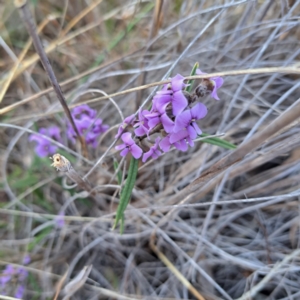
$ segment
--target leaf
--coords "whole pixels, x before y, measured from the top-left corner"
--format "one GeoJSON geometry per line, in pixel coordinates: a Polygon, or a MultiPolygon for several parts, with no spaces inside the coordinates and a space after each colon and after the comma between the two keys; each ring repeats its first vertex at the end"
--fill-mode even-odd
{"type": "Polygon", "coordinates": [[[27,248],[28,252],[31,252],[38,243],[42,241],[45,237],[51,233],[53,229],[53,226],[48,226],[50,227],[45,228],[39,235],[35,237],[33,241],[29,243],[27,248]]]}
{"type": "MultiPolygon", "coordinates": [[[[122,173],[120,169],[117,174],[117,181],[119,185],[121,185],[122,179],[122,173]]],[[[115,159],[113,163],[115,172],[118,170],[119,166],[119,165],[118,163],[115,159]]]]}
{"type": "MultiPolygon", "coordinates": [[[[232,150],[237,148],[237,146],[225,140],[223,140],[217,137],[211,137],[213,138],[209,138],[202,141],[201,142],[210,144],[214,145],[227,149],[232,150]]],[[[201,137],[205,137],[210,135],[206,133],[203,133],[199,136],[201,137]]]]}
{"type": "MultiPolygon", "coordinates": [[[[138,170],[138,160],[132,157],[130,162],[127,179],[121,193],[120,200],[117,210],[115,222],[113,226],[114,230],[118,224],[121,219],[121,222],[123,217],[124,219],[124,212],[130,200],[132,191],[135,183],[138,170]]],[[[120,232],[123,233],[124,225],[120,227],[120,232]]]]}
{"type": "MultiPolygon", "coordinates": [[[[188,79],[187,85],[188,85],[185,89],[185,91],[190,92],[191,92],[193,86],[194,80],[190,79],[189,81],[188,79]]],[[[196,70],[199,66],[199,64],[197,61],[194,65],[190,74],[190,76],[192,76],[196,74],[196,70]]]]}

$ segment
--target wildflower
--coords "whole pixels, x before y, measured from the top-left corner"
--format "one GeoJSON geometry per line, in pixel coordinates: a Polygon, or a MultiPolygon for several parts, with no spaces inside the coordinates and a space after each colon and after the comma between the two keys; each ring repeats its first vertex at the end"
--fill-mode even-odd
{"type": "MultiPolygon", "coordinates": [[[[76,126],[78,130],[79,134],[85,136],[86,143],[91,145],[95,148],[97,145],[97,138],[110,127],[103,124],[102,119],[96,117],[97,112],[89,107],[88,105],[84,104],[76,107],[72,110],[72,115],[76,126]]],[[[70,123],[68,123],[67,136],[74,144],[76,139],[76,133],[70,123]]]]}
{"type": "MultiPolygon", "coordinates": [[[[197,137],[197,133],[199,136],[202,132],[198,126],[196,122],[196,121],[205,117],[207,113],[207,109],[205,105],[201,103],[198,103],[190,109],[186,110],[176,117],[174,129],[174,135],[178,134],[178,136],[180,132],[187,132],[191,139],[195,139],[197,137]]],[[[172,143],[172,139],[171,137],[171,141],[172,143]]]]}
{"type": "Polygon", "coordinates": [[[16,292],[15,293],[15,298],[20,299],[22,299],[24,294],[25,288],[25,286],[23,285],[19,285],[16,292]]]}
{"type": "Polygon", "coordinates": [[[155,111],[150,112],[147,114],[145,114],[145,116],[148,120],[148,123],[149,129],[153,129],[154,127],[160,123],[162,124],[164,128],[167,133],[172,132],[173,126],[174,126],[174,122],[168,117],[166,112],[166,108],[168,104],[164,104],[163,106],[157,106],[157,110],[155,111]]]}
{"type": "Polygon", "coordinates": [[[96,110],[95,110],[91,108],[86,104],[82,104],[82,105],[76,107],[72,110],[72,114],[75,118],[79,115],[86,115],[91,119],[95,119],[95,118],[97,114],[96,110]]]}
{"type": "MultiPolygon", "coordinates": [[[[224,81],[222,77],[216,76],[218,77],[212,77],[207,79],[203,79],[203,82],[204,84],[211,93],[211,95],[214,99],[219,100],[220,100],[217,94],[217,90],[222,86],[224,81]]],[[[200,69],[197,69],[196,72],[197,75],[208,74],[203,72],[200,69]]],[[[201,87],[201,84],[200,85],[201,87]]]]}
{"type": "Polygon", "coordinates": [[[186,98],[183,93],[182,89],[186,86],[183,82],[184,81],[184,77],[179,74],[178,73],[176,76],[171,79],[170,89],[169,87],[168,91],[165,86],[162,91],[158,92],[156,96],[153,99],[154,106],[158,109],[158,107],[163,106],[166,104],[172,104],[172,107],[173,115],[176,116],[184,110],[188,104],[188,102],[186,98]]]}
{"type": "MultiPolygon", "coordinates": [[[[35,149],[36,154],[41,157],[45,157],[55,153],[57,149],[57,146],[51,144],[51,142],[43,137],[35,134],[31,134],[29,137],[29,141],[33,141],[37,142],[35,149]]],[[[61,141],[60,133],[60,129],[56,126],[51,126],[53,127],[45,128],[40,128],[38,132],[49,137],[53,138],[58,141],[61,141]]]]}
{"type": "Polygon", "coordinates": [[[29,255],[27,254],[26,254],[23,259],[23,264],[25,264],[26,265],[30,263],[31,259],[29,255]]]}
{"type": "Polygon", "coordinates": [[[141,148],[135,143],[131,136],[131,133],[127,132],[122,134],[121,139],[122,139],[124,143],[115,147],[116,150],[122,150],[120,154],[120,155],[124,157],[125,156],[130,152],[131,153],[133,157],[137,159],[141,157],[143,152],[141,148]]]}
{"type": "Polygon", "coordinates": [[[118,130],[118,132],[115,137],[116,139],[120,137],[127,126],[132,123],[133,119],[134,119],[134,115],[129,115],[131,116],[126,117],[120,126],[118,130]]]}
{"type": "Polygon", "coordinates": [[[8,264],[4,270],[3,271],[3,272],[0,277],[0,281],[2,288],[10,281],[12,277],[15,273],[15,270],[13,266],[9,264],[8,264]]]}
{"type": "Polygon", "coordinates": [[[64,227],[65,221],[64,223],[64,218],[63,218],[65,215],[64,211],[60,211],[58,215],[55,218],[55,222],[57,226],[57,227],[61,228],[64,227]]]}
{"type": "Polygon", "coordinates": [[[161,152],[162,151],[158,150],[158,146],[160,141],[160,137],[157,137],[155,141],[155,144],[152,146],[148,152],[144,153],[142,160],[144,162],[146,162],[148,158],[152,157],[154,159],[158,158],[161,154],[161,152]]]}
{"type": "Polygon", "coordinates": [[[139,110],[138,118],[138,122],[133,126],[135,127],[140,126],[134,130],[136,136],[142,136],[146,134],[148,135],[149,131],[148,119],[145,116],[146,113],[150,111],[146,110],[142,110],[144,111],[139,110]]]}
{"type": "Polygon", "coordinates": [[[168,135],[162,139],[159,144],[159,145],[163,152],[167,152],[169,151],[172,144],[170,142],[170,135],[168,135]]]}

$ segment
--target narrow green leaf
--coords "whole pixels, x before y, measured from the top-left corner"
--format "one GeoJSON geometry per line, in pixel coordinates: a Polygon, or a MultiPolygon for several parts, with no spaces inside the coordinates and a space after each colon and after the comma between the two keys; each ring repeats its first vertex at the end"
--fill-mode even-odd
{"type": "MultiPolygon", "coordinates": [[[[124,216],[124,212],[130,200],[133,188],[135,183],[138,170],[138,160],[132,157],[130,163],[129,167],[128,174],[125,184],[121,193],[120,200],[117,210],[115,222],[113,226],[113,230],[117,226],[119,222],[124,216]]],[[[124,230],[124,223],[122,227],[124,230]]]]}
{"type": "MultiPolygon", "coordinates": [[[[209,138],[202,141],[201,142],[210,144],[218,146],[223,148],[232,150],[237,148],[237,146],[227,141],[221,139],[217,137],[212,137],[214,138],[209,138]]],[[[199,136],[201,137],[205,137],[210,135],[206,133],[203,133],[199,136]]]]}
{"type": "MultiPolygon", "coordinates": [[[[120,169],[117,174],[117,181],[119,185],[121,184],[122,180],[122,173],[120,169]]],[[[117,162],[115,159],[113,163],[114,166],[114,170],[117,171],[119,166],[118,162],[117,162]]]]}
{"type": "MultiPolygon", "coordinates": [[[[190,79],[192,80],[188,80],[187,84],[189,85],[184,89],[186,90],[184,91],[191,92],[193,86],[194,80],[190,79]]],[[[194,65],[190,74],[190,76],[192,76],[196,74],[196,70],[199,66],[199,64],[197,61],[194,65]]]]}
{"type": "Polygon", "coordinates": [[[35,237],[33,241],[28,244],[27,249],[30,253],[34,248],[37,244],[38,244],[47,236],[52,232],[53,228],[53,226],[50,226],[46,228],[42,231],[41,231],[39,235],[35,237]]]}

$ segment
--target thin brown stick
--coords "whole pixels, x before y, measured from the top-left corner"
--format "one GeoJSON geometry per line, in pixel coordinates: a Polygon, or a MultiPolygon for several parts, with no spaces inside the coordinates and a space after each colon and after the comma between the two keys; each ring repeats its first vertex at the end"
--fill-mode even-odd
{"type": "Polygon", "coordinates": [[[39,37],[37,33],[36,26],[32,15],[28,6],[26,0],[21,1],[17,0],[15,2],[15,6],[19,8],[20,14],[27,29],[27,30],[31,37],[35,48],[39,56],[43,66],[49,78],[50,82],[53,87],[56,94],[63,108],[65,113],[71,124],[81,144],[84,157],[87,157],[87,151],[86,144],[84,138],[80,134],[77,128],[69,109],[64,96],[58,82],[49,60],[45,52],[39,37]]]}

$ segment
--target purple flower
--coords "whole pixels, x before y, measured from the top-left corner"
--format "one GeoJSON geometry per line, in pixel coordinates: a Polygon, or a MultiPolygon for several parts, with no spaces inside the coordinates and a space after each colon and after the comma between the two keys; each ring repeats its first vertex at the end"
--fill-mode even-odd
{"type": "Polygon", "coordinates": [[[8,264],[0,276],[0,282],[3,288],[9,281],[10,281],[12,276],[15,274],[15,270],[13,266],[9,264],[8,264]]]}
{"type": "Polygon", "coordinates": [[[163,106],[157,106],[157,111],[152,110],[152,111],[147,114],[145,114],[145,116],[148,120],[148,125],[150,130],[160,123],[162,124],[166,132],[168,133],[172,132],[174,126],[174,122],[167,116],[166,112],[166,108],[168,104],[164,104],[163,106]]]}
{"type": "Polygon", "coordinates": [[[156,96],[153,99],[153,107],[157,109],[162,106],[166,104],[172,103],[172,105],[173,115],[176,116],[184,110],[188,104],[188,102],[182,91],[182,90],[186,85],[182,82],[184,81],[184,77],[179,74],[176,75],[176,76],[171,79],[171,86],[170,84],[171,89],[166,90],[165,86],[162,91],[158,92],[156,96]]]}
{"type": "Polygon", "coordinates": [[[29,255],[27,254],[26,254],[23,259],[23,264],[27,265],[28,264],[31,262],[31,259],[29,255]]]}
{"type": "MultiPolygon", "coordinates": [[[[72,115],[76,126],[80,135],[85,136],[86,143],[91,145],[95,148],[97,145],[97,138],[110,127],[103,124],[102,119],[96,117],[97,112],[89,107],[88,105],[84,104],[76,107],[72,110],[72,115]]],[[[67,136],[74,144],[76,140],[76,134],[73,128],[70,123],[68,123],[67,136]]]]}
{"type": "Polygon", "coordinates": [[[15,293],[15,298],[22,299],[23,297],[23,295],[25,291],[25,286],[23,285],[19,285],[16,292],[15,293]]]}
{"type": "Polygon", "coordinates": [[[91,119],[95,119],[95,118],[97,114],[96,110],[92,109],[86,104],[82,104],[82,105],[76,107],[72,110],[72,114],[75,119],[78,115],[86,115],[91,119]]]}
{"type": "Polygon", "coordinates": [[[144,115],[150,112],[147,110],[142,110],[144,111],[139,110],[138,118],[138,122],[133,126],[135,127],[139,127],[134,130],[136,136],[142,136],[146,134],[148,135],[150,129],[148,123],[148,119],[144,115]]]}
{"type": "Polygon", "coordinates": [[[168,135],[162,139],[159,144],[159,145],[163,152],[167,152],[169,151],[172,144],[170,142],[170,135],[168,135]]]}
{"type": "Polygon", "coordinates": [[[179,132],[184,132],[180,135],[183,137],[178,139],[181,140],[186,133],[187,132],[191,139],[195,139],[197,137],[197,133],[199,136],[202,132],[198,126],[196,122],[196,121],[205,117],[207,113],[207,109],[205,105],[201,103],[197,103],[195,106],[188,110],[186,110],[176,117],[175,121],[174,132],[171,136],[170,141],[174,142],[178,140],[177,138],[175,139],[171,137],[177,134],[180,136],[179,132]]]}
{"type": "Polygon", "coordinates": [[[18,280],[20,281],[24,281],[28,276],[28,271],[25,269],[21,267],[22,268],[18,268],[16,273],[18,274],[18,280]]]}
{"type": "MultiPolygon", "coordinates": [[[[217,94],[217,90],[222,86],[224,81],[222,77],[220,77],[216,76],[218,77],[213,77],[203,80],[208,80],[210,84],[212,87],[210,88],[211,92],[211,95],[214,99],[219,100],[220,100],[217,94]]],[[[197,75],[208,74],[203,72],[200,69],[197,69],[196,72],[197,75]]]]}
{"type": "Polygon", "coordinates": [[[58,215],[55,218],[55,222],[57,226],[57,227],[61,228],[64,227],[65,221],[64,223],[64,218],[63,218],[65,215],[64,211],[60,211],[58,215]]]}
{"type": "Polygon", "coordinates": [[[158,146],[160,141],[160,137],[157,137],[155,141],[155,144],[152,146],[148,152],[144,153],[142,160],[144,162],[146,162],[148,158],[152,157],[154,159],[158,158],[161,154],[161,152],[162,151],[158,150],[158,146]]]}
{"type": "MultiPolygon", "coordinates": [[[[33,141],[37,142],[35,149],[36,154],[41,157],[45,157],[55,153],[57,149],[57,146],[51,144],[51,142],[41,136],[36,135],[32,133],[29,137],[29,141],[33,141]]],[[[51,126],[53,127],[45,128],[41,128],[39,129],[39,133],[45,135],[54,139],[58,141],[61,141],[60,133],[60,129],[55,126],[51,126]]]]}
{"type": "Polygon", "coordinates": [[[134,115],[129,115],[131,116],[126,117],[120,126],[118,130],[118,132],[115,137],[116,139],[120,137],[124,131],[126,127],[130,124],[132,124],[133,118],[134,120],[134,115]]]}
{"type": "Polygon", "coordinates": [[[116,150],[122,150],[120,154],[120,155],[124,157],[125,156],[130,152],[131,153],[133,157],[137,159],[141,157],[143,152],[141,148],[138,146],[136,144],[132,138],[131,135],[131,133],[127,132],[122,134],[121,139],[122,139],[124,143],[115,147],[116,150]]]}

